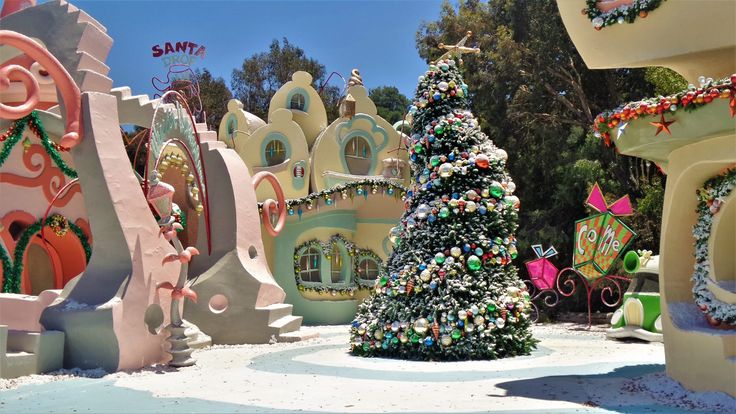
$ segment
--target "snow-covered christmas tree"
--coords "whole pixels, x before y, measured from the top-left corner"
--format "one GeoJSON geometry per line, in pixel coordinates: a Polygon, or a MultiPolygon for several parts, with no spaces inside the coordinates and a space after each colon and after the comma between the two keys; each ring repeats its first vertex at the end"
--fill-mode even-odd
{"type": "Polygon", "coordinates": [[[414,101],[409,111],[413,118],[410,148],[413,188],[407,195],[405,211],[399,225],[390,232],[395,248],[389,260],[386,275],[377,280],[374,294],[361,304],[351,328],[351,352],[356,355],[431,360],[492,359],[530,353],[536,342],[531,336],[525,292],[512,261],[517,254],[514,232],[517,227],[519,199],[512,195],[515,185],[505,170],[506,153],[492,144],[468,109],[468,89],[459,72],[460,54],[478,50],[464,46],[467,36],[456,45],[443,47],[449,50],[420,77],[414,101]]]}

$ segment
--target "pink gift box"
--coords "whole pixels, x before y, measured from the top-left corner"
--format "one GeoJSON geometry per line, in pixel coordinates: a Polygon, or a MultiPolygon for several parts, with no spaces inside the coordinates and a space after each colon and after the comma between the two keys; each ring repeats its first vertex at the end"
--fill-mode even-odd
{"type": "Polygon", "coordinates": [[[537,289],[542,290],[552,289],[555,283],[555,279],[558,273],[557,267],[547,258],[540,258],[528,261],[525,264],[531,280],[533,284],[537,289]]]}
{"type": "Polygon", "coordinates": [[[548,259],[558,253],[552,245],[545,251],[543,250],[541,245],[533,245],[532,248],[537,256],[537,259],[530,260],[525,263],[528,272],[530,276],[531,281],[536,288],[540,290],[544,290],[553,289],[555,285],[555,280],[558,273],[558,268],[548,259]]]}

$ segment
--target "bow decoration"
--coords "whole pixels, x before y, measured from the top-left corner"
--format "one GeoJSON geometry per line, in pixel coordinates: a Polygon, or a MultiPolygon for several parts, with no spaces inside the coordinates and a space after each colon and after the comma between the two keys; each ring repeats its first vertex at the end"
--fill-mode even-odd
{"type": "Polygon", "coordinates": [[[542,244],[537,244],[531,246],[533,250],[537,257],[538,258],[549,258],[554,256],[558,254],[558,253],[554,246],[550,245],[549,249],[543,250],[542,244]]]}
{"type": "Polygon", "coordinates": [[[156,290],[161,289],[172,290],[171,295],[172,299],[177,299],[188,298],[196,303],[197,301],[197,293],[187,286],[181,288],[177,288],[170,282],[164,282],[157,285],[156,290]]]}
{"type": "Polygon", "coordinates": [[[633,208],[628,194],[622,197],[610,204],[607,203],[598,183],[596,181],[586,201],[586,205],[601,213],[609,212],[615,216],[629,216],[633,214],[633,208]]]}

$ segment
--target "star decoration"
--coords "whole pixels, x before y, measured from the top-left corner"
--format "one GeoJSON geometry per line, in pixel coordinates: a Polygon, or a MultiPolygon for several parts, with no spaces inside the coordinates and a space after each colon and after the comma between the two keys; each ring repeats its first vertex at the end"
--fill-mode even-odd
{"type": "Polygon", "coordinates": [[[438,44],[440,49],[448,50],[444,54],[437,59],[438,62],[444,59],[448,58],[457,57],[460,64],[462,65],[462,55],[467,53],[476,54],[480,53],[480,49],[476,47],[466,47],[465,44],[472,35],[472,31],[468,31],[464,37],[455,45],[446,45],[442,43],[438,44]]]}
{"type": "Polygon", "coordinates": [[[619,124],[618,128],[618,132],[617,139],[620,139],[625,133],[625,129],[628,125],[630,123],[626,122],[623,122],[619,124]]]}
{"type": "Polygon", "coordinates": [[[662,114],[659,122],[650,122],[650,125],[657,127],[657,129],[655,135],[656,137],[660,132],[665,131],[671,136],[671,132],[669,128],[670,125],[676,122],[675,120],[667,121],[664,116],[664,114],[662,114]]]}

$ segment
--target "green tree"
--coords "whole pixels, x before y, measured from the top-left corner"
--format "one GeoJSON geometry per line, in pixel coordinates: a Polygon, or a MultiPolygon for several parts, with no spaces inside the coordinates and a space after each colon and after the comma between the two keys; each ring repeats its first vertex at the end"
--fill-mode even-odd
{"type": "MultiPolygon", "coordinates": [[[[630,193],[635,203],[647,198],[650,191],[658,192],[663,188],[664,178],[655,165],[640,159],[618,155],[614,148],[608,148],[589,132],[596,114],[625,102],[654,94],[654,86],[646,80],[644,69],[588,70],[568,36],[553,0],[502,0],[487,2],[464,0],[454,5],[444,2],[438,21],[424,23],[417,32],[417,46],[421,56],[429,61],[440,54],[439,43],[449,44],[458,40],[469,30],[474,31],[470,42],[482,50],[479,55],[465,59],[466,81],[474,86],[470,99],[485,132],[499,145],[509,150],[509,169],[518,184],[522,208],[520,213],[519,250],[523,260],[532,256],[530,245],[537,243],[554,244],[561,253],[559,263],[571,264],[573,222],[588,215],[583,203],[594,180],[612,197],[630,193]]],[[[632,220],[643,237],[637,240],[635,246],[658,250],[658,238],[654,232],[641,232],[641,228],[655,229],[661,224],[655,208],[638,212],[632,220]]]]}
{"type": "Polygon", "coordinates": [[[517,198],[511,195],[515,186],[505,170],[506,152],[494,146],[478,127],[478,123],[468,108],[468,89],[454,60],[443,60],[434,65],[421,77],[414,102],[410,164],[415,185],[406,200],[406,209],[399,225],[392,232],[398,243],[388,260],[388,273],[376,282],[380,290],[361,304],[351,330],[351,349],[354,354],[364,356],[390,356],[408,359],[440,360],[489,359],[528,354],[536,342],[531,336],[529,319],[520,290],[523,285],[511,260],[517,256],[514,234],[517,227],[517,198]]]}
{"type": "Polygon", "coordinates": [[[227,103],[233,96],[222,77],[213,77],[211,73],[206,69],[196,69],[195,74],[196,80],[198,81],[200,93],[200,98],[204,112],[206,113],[206,121],[209,129],[216,130],[219,128],[219,123],[227,112],[227,103]]]}
{"type": "Polygon", "coordinates": [[[654,93],[657,95],[670,95],[686,89],[688,85],[687,80],[676,72],[668,68],[662,67],[649,67],[645,69],[645,79],[655,87],[654,93]]]}
{"type": "Polygon", "coordinates": [[[402,120],[410,103],[409,99],[399,92],[398,88],[391,86],[381,86],[376,88],[372,88],[369,92],[369,97],[375,104],[378,111],[378,115],[382,117],[392,124],[402,120]]]}
{"type": "MultiPolygon", "coordinates": [[[[233,70],[231,83],[235,97],[243,103],[244,109],[264,119],[267,118],[269,104],[272,97],[279,88],[291,79],[292,74],[297,71],[306,71],[313,76],[315,89],[319,89],[329,75],[324,66],[316,60],[307,56],[304,50],[291,43],[284,37],[281,42],[275,39],[271,43],[268,51],[254,54],[244,60],[240,68],[233,70]]],[[[328,121],[338,118],[338,107],[340,96],[340,89],[327,84],[322,91],[322,96],[328,115],[328,121]]]]}

